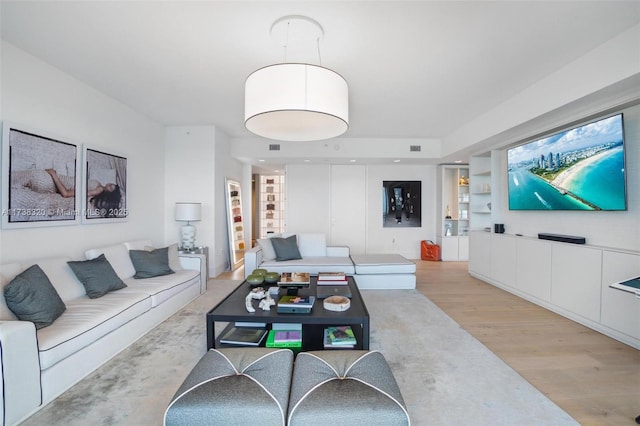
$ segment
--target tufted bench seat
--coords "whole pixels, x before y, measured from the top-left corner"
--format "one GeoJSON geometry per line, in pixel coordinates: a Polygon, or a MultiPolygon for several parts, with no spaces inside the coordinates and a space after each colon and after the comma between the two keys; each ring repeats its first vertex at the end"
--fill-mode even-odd
{"type": "Polygon", "coordinates": [[[293,352],[288,349],[258,348],[225,348],[209,350],[194,367],[176,393],[165,412],[164,425],[195,425],[216,424],[253,425],[257,424],[272,425],[284,425],[287,411],[290,385],[293,366],[293,352]]]}
{"type": "Polygon", "coordinates": [[[397,426],[410,424],[410,419],[401,394],[394,377],[383,355],[376,351],[342,350],[327,350],[321,351],[302,352],[296,358],[292,382],[287,423],[292,426],[327,425],[392,425],[397,426]]]}
{"type": "Polygon", "coordinates": [[[204,355],[187,377],[176,393],[165,412],[164,425],[232,424],[237,425],[350,425],[410,425],[410,419],[397,383],[383,355],[376,351],[344,350],[330,350],[299,353],[294,363],[293,352],[288,349],[243,347],[212,349],[204,355]]]}
{"type": "Polygon", "coordinates": [[[402,256],[397,254],[367,254],[365,255],[351,255],[351,259],[354,263],[355,271],[354,277],[359,289],[416,289],[416,264],[402,256]]]}

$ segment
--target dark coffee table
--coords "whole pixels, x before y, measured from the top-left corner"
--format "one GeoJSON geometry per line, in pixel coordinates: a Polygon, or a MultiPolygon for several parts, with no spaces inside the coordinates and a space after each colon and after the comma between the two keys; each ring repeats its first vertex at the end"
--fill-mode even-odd
{"type": "MultiPolygon", "coordinates": [[[[323,331],[328,326],[336,326],[351,325],[357,340],[356,349],[369,350],[370,329],[369,314],[353,278],[348,276],[348,283],[352,295],[350,308],[346,311],[340,312],[325,310],[321,299],[316,299],[310,314],[280,314],[276,312],[276,306],[272,306],[268,312],[258,308],[258,300],[252,303],[257,310],[253,313],[247,312],[245,305],[245,298],[252,288],[246,281],[241,284],[206,315],[207,331],[207,349],[224,347],[229,345],[221,344],[215,330],[216,322],[222,322],[229,323],[220,335],[222,335],[237,322],[266,323],[269,329],[273,323],[302,323],[302,351],[323,350],[323,331]]],[[[310,287],[298,289],[298,295],[316,295],[316,277],[311,276],[310,287]]],[[[280,289],[279,297],[286,293],[286,289],[280,289]]]]}

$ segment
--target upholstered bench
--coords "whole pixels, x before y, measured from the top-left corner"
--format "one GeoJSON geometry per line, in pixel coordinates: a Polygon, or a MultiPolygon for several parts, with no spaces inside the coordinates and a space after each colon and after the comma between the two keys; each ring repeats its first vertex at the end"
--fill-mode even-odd
{"type": "Polygon", "coordinates": [[[402,256],[397,254],[368,254],[366,255],[351,255],[351,259],[354,263],[355,273],[354,277],[359,289],[416,289],[416,264],[402,256]]]}
{"type": "Polygon", "coordinates": [[[288,424],[292,425],[410,425],[410,419],[399,388],[385,359],[381,353],[376,351],[340,350],[303,352],[298,355],[295,362],[289,403],[288,424]]]}
{"type": "Polygon", "coordinates": [[[274,425],[284,425],[287,411],[293,364],[293,353],[290,349],[250,348],[236,348],[212,349],[205,354],[189,374],[174,396],[165,412],[164,425],[193,425],[218,424],[251,425],[255,424],[274,425]]]}

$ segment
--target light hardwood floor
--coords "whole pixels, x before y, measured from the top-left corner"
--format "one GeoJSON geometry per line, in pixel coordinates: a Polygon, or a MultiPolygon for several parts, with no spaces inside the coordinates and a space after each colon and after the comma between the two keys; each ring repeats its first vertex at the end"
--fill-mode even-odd
{"type": "MultiPolygon", "coordinates": [[[[583,326],[475,278],[468,274],[466,262],[432,262],[417,260],[417,289],[534,386],[583,425],[609,425],[613,426],[634,425],[636,416],[640,415],[640,351],[583,326]]],[[[230,279],[241,279],[244,271],[240,268],[234,272],[223,274],[217,278],[230,279]]]]}

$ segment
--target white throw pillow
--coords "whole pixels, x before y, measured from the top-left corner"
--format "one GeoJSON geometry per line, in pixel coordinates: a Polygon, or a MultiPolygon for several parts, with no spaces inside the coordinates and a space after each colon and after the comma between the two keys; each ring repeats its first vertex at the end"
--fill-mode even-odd
{"type": "Polygon", "coordinates": [[[297,239],[299,250],[302,257],[319,257],[327,255],[326,250],[326,238],[325,234],[321,233],[302,233],[297,235],[297,239]]]}
{"type": "Polygon", "coordinates": [[[276,259],[276,255],[272,242],[269,238],[265,239],[258,239],[257,241],[263,252],[263,261],[269,261],[274,260],[276,259]]]}

